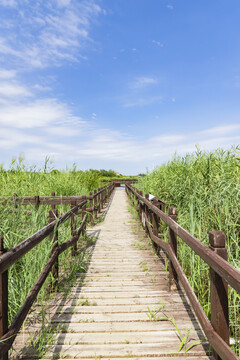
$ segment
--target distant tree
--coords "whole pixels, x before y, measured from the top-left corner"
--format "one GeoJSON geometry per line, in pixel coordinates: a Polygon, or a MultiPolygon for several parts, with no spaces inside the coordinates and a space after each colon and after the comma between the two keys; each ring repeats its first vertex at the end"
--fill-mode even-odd
{"type": "Polygon", "coordinates": [[[115,177],[119,175],[114,171],[110,169],[111,170],[100,169],[99,171],[99,175],[105,177],[115,177]]]}

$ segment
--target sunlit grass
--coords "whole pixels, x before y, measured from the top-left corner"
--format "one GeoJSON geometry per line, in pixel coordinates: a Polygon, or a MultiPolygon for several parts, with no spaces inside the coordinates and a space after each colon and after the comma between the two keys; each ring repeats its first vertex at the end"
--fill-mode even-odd
{"type": "MultiPolygon", "coordinates": [[[[235,267],[240,269],[240,254],[239,249],[240,227],[240,150],[236,148],[229,151],[225,151],[220,149],[214,152],[206,152],[198,150],[193,154],[182,157],[175,156],[168,164],[158,167],[144,177],[139,178],[138,188],[144,192],[153,194],[170,205],[176,206],[178,210],[178,223],[209,247],[208,232],[214,230],[222,230],[226,236],[226,245],[228,253],[228,261],[235,267]]],[[[184,270],[206,313],[210,318],[209,289],[209,267],[179,239],[178,244],[178,257],[184,270]]],[[[239,328],[240,312],[240,295],[229,287],[230,318],[231,334],[236,344],[235,350],[240,356],[240,332],[239,328]]]]}

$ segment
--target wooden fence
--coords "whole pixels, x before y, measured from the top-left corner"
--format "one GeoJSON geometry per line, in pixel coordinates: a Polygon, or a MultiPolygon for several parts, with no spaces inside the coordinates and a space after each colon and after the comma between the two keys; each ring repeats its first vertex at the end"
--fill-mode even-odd
{"type": "Polygon", "coordinates": [[[169,272],[169,286],[180,281],[192,306],[206,336],[213,349],[213,359],[216,360],[239,360],[238,356],[233,352],[229,345],[229,325],[228,302],[228,284],[240,294],[240,272],[227,262],[227,252],[225,246],[225,234],[221,231],[211,231],[209,234],[210,247],[206,246],[180,226],[177,222],[177,211],[176,207],[168,207],[168,215],[158,207],[156,198],[155,203],[150,201],[147,193],[144,198],[142,192],[130,185],[126,184],[126,190],[128,195],[132,200],[139,213],[140,218],[147,233],[150,237],[155,245],[164,250],[170,261],[169,272]],[[177,237],[179,237],[199,256],[210,266],[210,291],[211,313],[211,323],[200,304],[177,258],[177,237]],[[169,243],[163,241],[159,236],[159,225],[161,219],[169,228],[169,243]]]}
{"type": "Polygon", "coordinates": [[[87,221],[93,223],[98,214],[102,209],[104,204],[109,198],[114,188],[114,184],[111,183],[87,195],[77,196],[65,196],[60,197],[53,194],[49,197],[41,197],[37,196],[20,198],[15,195],[10,199],[0,199],[1,203],[12,202],[15,207],[32,204],[37,208],[41,205],[51,205],[51,209],[49,212],[49,224],[13,248],[8,250],[4,249],[3,237],[0,235],[0,332],[0,358],[3,360],[8,360],[8,352],[13,342],[37,296],[49,273],[52,271],[53,280],[52,284],[56,289],[58,281],[58,256],[70,247],[72,247],[72,255],[75,256],[77,251],[77,242],[81,234],[85,233],[87,221]],[[29,293],[24,303],[9,328],[8,325],[8,268],[37,245],[49,235],[53,235],[54,245],[49,259],[36,282],[29,293]],[[70,218],[71,238],[67,241],[59,245],[58,242],[58,230],[59,226],[70,218]],[[59,217],[56,206],[61,204],[69,204],[71,209],[59,217]],[[78,213],[81,215],[82,222],[78,230],[76,228],[75,217],[78,213]],[[88,203],[90,207],[86,207],[88,203]]]}

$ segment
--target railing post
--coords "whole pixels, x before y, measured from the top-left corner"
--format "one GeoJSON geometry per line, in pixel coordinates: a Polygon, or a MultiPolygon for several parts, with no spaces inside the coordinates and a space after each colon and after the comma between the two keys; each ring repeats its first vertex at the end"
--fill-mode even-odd
{"type": "Polygon", "coordinates": [[[39,207],[40,199],[39,201],[39,196],[34,196],[34,198],[35,210],[38,211],[39,207]]]}
{"type": "MultiPolygon", "coordinates": [[[[146,216],[146,219],[149,220],[149,210],[147,206],[147,205],[144,204],[144,212],[146,216]]],[[[144,226],[146,234],[148,234],[148,228],[145,222],[145,218],[144,221],[144,226]]],[[[149,194],[145,194],[145,199],[149,200],[149,194]]]]}
{"type": "MultiPolygon", "coordinates": [[[[76,234],[76,229],[75,216],[73,213],[71,216],[71,235],[73,238],[76,234]]],[[[76,256],[77,252],[77,242],[75,242],[72,247],[71,252],[72,256],[76,256]]],[[[76,200],[71,200],[71,208],[74,208],[76,205],[76,200]]]]}
{"type": "MultiPolygon", "coordinates": [[[[84,219],[84,217],[86,213],[86,203],[82,208],[82,216],[84,219]]],[[[82,233],[83,237],[84,236],[86,235],[86,224],[83,228],[82,233]]],[[[86,197],[88,196],[84,195],[82,196],[83,200],[85,200],[88,198],[86,197]]]]}
{"type": "MultiPolygon", "coordinates": [[[[139,217],[141,220],[142,222],[142,204],[140,200],[139,202],[139,217]]],[[[143,196],[143,192],[141,191],[139,192],[140,196],[143,196]]]]}
{"type": "MultiPolygon", "coordinates": [[[[4,273],[0,274],[0,337],[2,337],[8,330],[8,271],[7,269],[4,273]]],[[[7,251],[4,248],[4,240],[2,236],[0,236],[0,256],[7,251]]],[[[8,360],[8,352],[4,353],[6,354],[0,355],[0,359],[3,360],[8,360]]]]}
{"type": "Polygon", "coordinates": [[[104,201],[104,189],[102,189],[103,191],[101,193],[101,209],[103,209],[104,201]]]}
{"type": "MultiPolygon", "coordinates": [[[[177,258],[177,236],[174,231],[170,228],[169,229],[169,243],[177,258]]],[[[178,281],[178,277],[176,272],[171,262],[170,261],[169,270],[169,289],[170,291],[173,284],[173,280],[177,285],[178,281]]],[[[172,220],[177,221],[177,208],[175,207],[169,207],[168,215],[172,220]]]]}
{"type": "Polygon", "coordinates": [[[153,212],[152,213],[152,218],[153,230],[153,234],[156,236],[158,236],[159,223],[159,219],[157,215],[153,212]]]}
{"type": "MultiPolygon", "coordinates": [[[[159,227],[159,217],[153,212],[152,211],[151,218],[153,226],[153,234],[158,237],[159,227]]],[[[159,249],[160,249],[158,245],[153,241],[153,244],[157,254],[159,253],[159,249]]]]}
{"type": "MultiPolygon", "coordinates": [[[[229,345],[229,320],[228,297],[228,285],[214,270],[210,268],[210,292],[211,314],[211,322],[215,330],[222,339],[229,345]]],[[[221,231],[210,231],[209,234],[210,249],[227,261],[227,250],[225,246],[225,234],[221,231]]],[[[221,360],[221,358],[213,348],[213,360],[221,360]]]]}
{"type": "MultiPolygon", "coordinates": [[[[102,212],[101,211],[101,200],[100,202],[101,198],[100,196],[101,196],[100,192],[97,197],[97,201],[98,205],[97,204],[98,208],[98,213],[102,212]]],[[[101,189],[102,188],[98,188],[98,193],[101,189]]]]}
{"type": "Polygon", "coordinates": [[[94,217],[96,221],[97,218],[97,195],[96,197],[97,190],[94,190],[94,196],[95,194],[93,203],[94,209],[94,217]]]}
{"type": "MultiPolygon", "coordinates": [[[[53,279],[52,283],[52,287],[57,290],[58,284],[59,267],[58,260],[58,256],[55,262],[52,267],[51,271],[53,279]]],[[[49,212],[49,223],[50,223],[58,218],[58,213],[54,204],[51,205],[51,209],[49,212]]],[[[52,250],[52,254],[54,250],[58,245],[58,231],[57,229],[54,236],[52,240],[52,233],[49,235],[50,241],[51,239],[54,245],[54,246],[52,250]]],[[[55,196],[55,192],[52,192],[51,196],[53,197],[55,196]]]]}
{"type": "Polygon", "coordinates": [[[90,212],[90,222],[93,226],[94,223],[93,218],[93,201],[92,197],[93,195],[91,191],[89,194],[90,198],[89,202],[90,212]]]}

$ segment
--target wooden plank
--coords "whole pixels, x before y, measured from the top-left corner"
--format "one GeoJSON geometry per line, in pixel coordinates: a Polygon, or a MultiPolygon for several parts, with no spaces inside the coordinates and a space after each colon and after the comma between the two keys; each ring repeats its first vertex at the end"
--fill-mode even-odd
{"type": "MultiPolygon", "coordinates": [[[[149,344],[153,343],[158,344],[162,346],[165,344],[172,344],[174,349],[179,349],[180,341],[175,330],[166,330],[162,331],[155,331],[145,332],[141,331],[135,332],[110,332],[112,333],[100,332],[96,333],[93,337],[91,333],[83,333],[85,332],[77,333],[68,333],[62,332],[56,333],[54,337],[55,341],[58,345],[80,345],[103,344],[124,344],[122,345],[131,344],[149,344]]],[[[20,347],[24,341],[26,344],[30,339],[30,335],[25,334],[25,336],[19,337],[15,343],[15,347],[20,347]]],[[[191,331],[191,341],[205,340],[201,332],[191,331]]]]}
{"type": "MultiPolygon", "coordinates": [[[[134,357],[144,357],[142,356],[150,357],[158,355],[164,355],[168,354],[170,358],[177,354],[177,343],[176,348],[171,344],[161,344],[151,343],[149,344],[108,344],[106,347],[106,344],[100,345],[101,344],[87,345],[74,345],[61,345],[49,346],[49,351],[46,355],[46,358],[53,353],[58,355],[58,359],[62,357],[66,359],[74,358],[81,359],[85,359],[89,358],[94,359],[96,354],[96,358],[111,357],[126,357],[130,358],[134,357]]],[[[192,350],[191,355],[197,356],[201,356],[205,355],[205,351],[202,345],[198,345],[192,350]]],[[[33,354],[33,358],[37,358],[37,354],[33,354]]]]}
{"type": "MultiPolygon", "coordinates": [[[[72,288],[66,299],[64,294],[57,294],[56,298],[46,303],[46,333],[55,328],[55,336],[52,344],[47,347],[48,351],[44,357],[51,359],[55,356],[59,359],[89,359],[102,358],[112,360],[129,359],[175,359],[204,360],[208,359],[203,344],[195,346],[186,354],[177,352],[181,342],[177,335],[176,326],[170,321],[151,321],[148,316],[150,310],[155,311],[165,305],[165,310],[169,317],[174,317],[178,327],[184,336],[187,329],[191,329],[190,343],[199,339],[204,339],[202,331],[192,312],[181,288],[172,292],[168,291],[168,275],[165,270],[164,257],[160,259],[154,255],[148,244],[136,246],[137,235],[132,233],[127,209],[126,198],[124,192],[116,192],[104,222],[93,229],[100,234],[93,253],[87,274],[79,274],[76,284],[72,288]]],[[[36,355],[33,348],[28,346],[29,339],[41,330],[41,324],[34,321],[40,316],[40,307],[36,306],[34,312],[29,315],[25,333],[18,336],[15,344],[16,354],[25,359],[35,359],[36,355]],[[25,349],[21,349],[24,341],[25,349]]],[[[156,316],[165,317],[160,311],[156,316]]]]}

